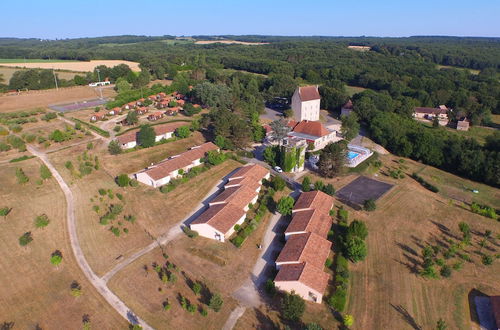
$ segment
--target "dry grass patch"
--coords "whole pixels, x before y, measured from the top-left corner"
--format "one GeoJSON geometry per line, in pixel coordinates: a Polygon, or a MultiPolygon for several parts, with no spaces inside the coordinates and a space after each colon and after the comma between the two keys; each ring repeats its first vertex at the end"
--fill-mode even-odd
{"type": "Polygon", "coordinates": [[[0,180],[1,207],[8,206],[13,209],[5,219],[0,217],[0,248],[3,252],[0,261],[0,282],[3,283],[0,298],[0,322],[15,322],[15,328],[24,329],[34,328],[36,324],[45,329],[77,329],[82,327],[82,314],[89,314],[93,327],[110,329],[124,327],[126,323],[100,296],[84,278],[74,259],[67,235],[65,198],[55,179],[49,179],[39,186],[34,183],[39,177],[40,162],[34,158],[17,164],[2,165],[0,180]],[[30,179],[27,184],[19,185],[14,174],[16,167],[21,167],[30,179]],[[34,217],[45,213],[51,222],[44,228],[35,228],[34,217]],[[76,279],[82,287],[83,295],[77,298],[70,295],[70,283],[76,279]],[[25,247],[19,246],[18,238],[27,231],[31,231],[34,240],[25,247]],[[62,263],[57,268],[50,263],[50,256],[56,250],[61,250],[63,258],[62,263]]]}
{"type": "Polygon", "coordinates": [[[89,72],[93,71],[95,67],[102,65],[109,67],[113,67],[122,64],[128,65],[132,71],[140,72],[139,63],[135,62],[128,61],[122,60],[102,60],[80,61],[65,61],[57,62],[39,61],[41,62],[30,61],[26,63],[21,59],[17,62],[7,62],[9,63],[2,62],[1,65],[8,67],[34,68],[47,69],[53,69],[66,70],[78,72],[89,72]]]}

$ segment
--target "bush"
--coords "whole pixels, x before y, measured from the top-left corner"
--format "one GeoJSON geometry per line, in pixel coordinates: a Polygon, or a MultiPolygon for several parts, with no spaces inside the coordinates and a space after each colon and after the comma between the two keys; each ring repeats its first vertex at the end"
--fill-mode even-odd
{"type": "Polygon", "coordinates": [[[301,188],[303,192],[309,192],[311,189],[311,180],[309,176],[304,176],[302,183],[302,188],[301,188]]]}
{"type": "Polygon", "coordinates": [[[275,191],[281,191],[285,188],[286,184],[285,180],[281,177],[281,176],[277,175],[273,177],[271,181],[272,187],[275,191]]]}
{"type": "Polygon", "coordinates": [[[337,287],[332,295],[328,298],[327,302],[329,306],[338,312],[343,312],[345,308],[347,297],[347,292],[344,288],[340,287],[337,287]]]}
{"type": "Polygon", "coordinates": [[[106,195],[107,194],[107,190],[103,188],[100,188],[98,191],[98,193],[102,196],[106,195]]]}
{"type": "Polygon", "coordinates": [[[270,295],[273,296],[276,294],[276,288],[275,283],[272,279],[268,279],[265,283],[265,292],[270,295]]]}
{"type": "Polygon", "coordinates": [[[120,229],[116,227],[112,226],[110,229],[111,232],[117,237],[121,236],[120,235],[120,229]]]}
{"type": "Polygon", "coordinates": [[[50,262],[55,266],[58,266],[62,261],[62,253],[58,250],[57,250],[51,254],[50,262]]]}
{"type": "Polygon", "coordinates": [[[325,263],[325,267],[330,268],[332,266],[333,262],[334,261],[330,258],[329,258],[327,259],[326,259],[325,263]]]}
{"type": "Polygon", "coordinates": [[[40,167],[40,176],[42,180],[44,180],[48,179],[52,177],[52,174],[49,169],[45,164],[42,164],[40,167]]]}
{"type": "Polygon", "coordinates": [[[190,229],[190,228],[186,226],[185,225],[182,229],[185,234],[189,237],[192,238],[194,238],[198,237],[198,232],[190,229]]]}
{"type": "Polygon", "coordinates": [[[132,187],[136,187],[140,184],[139,183],[137,180],[133,179],[132,178],[129,182],[129,185],[132,187]]]}
{"type": "Polygon", "coordinates": [[[364,210],[368,211],[370,212],[375,210],[376,208],[376,204],[374,200],[372,199],[367,199],[369,200],[365,200],[364,205],[364,210]]]}
{"type": "Polygon", "coordinates": [[[348,211],[344,209],[339,209],[338,214],[337,214],[340,221],[343,222],[347,222],[348,220],[348,211]]]}
{"type": "Polygon", "coordinates": [[[439,189],[435,186],[431,184],[426,181],[416,173],[414,173],[410,176],[418,182],[424,187],[429,190],[436,193],[439,192],[439,189]]]}
{"type": "Polygon", "coordinates": [[[213,294],[210,299],[209,303],[209,307],[215,311],[215,312],[219,312],[223,304],[223,300],[219,294],[213,294]]]}
{"type": "Polygon", "coordinates": [[[471,211],[474,213],[497,220],[498,219],[498,215],[496,213],[495,209],[489,206],[485,205],[481,205],[474,202],[472,202],[471,207],[471,211]]]}
{"type": "Polygon", "coordinates": [[[33,241],[33,239],[31,233],[32,232],[25,232],[19,239],[19,243],[21,246],[25,246],[29,244],[29,243],[33,241]]]}
{"type": "Polygon", "coordinates": [[[239,248],[243,243],[245,239],[243,236],[239,235],[238,235],[234,237],[231,241],[235,246],[239,248]]]}
{"type": "Polygon", "coordinates": [[[284,297],[283,297],[281,305],[281,309],[282,315],[285,320],[293,321],[295,322],[299,321],[303,314],[305,310],[305,301],[298,295],[293,292],[291,293],[285,293],[284,297]]]}
{"type": "Polygon", "coordinates": [[[446,278],[450,277],[452,273],[452,269],[448,265],[444,265],[441,269],[440,272],[441,276],[445,277],[446,278]]]}
{"type": "Polygon", "coordinates": [[[114,140],[110,142],[108,146],[108,152],[112,155],[116,155],[122,153],[122,150],[120,145],[118,141],[114,140]]]}
{"type": "Polygon", "coordinates": [[[47,226],[50,222],[50,221],[47,215],[45,214],[41,214],[43,215],[38,216],[34,219],[35,227],[38,228],[43,228],[47,226]]]}
{"type": "Polygon", "coordinates": [[[28,182],[29,180],[29,178],[27,177],[22,169],[23,168],[16,168],[16,173],[17,181],[19,184],[23,184],[28,182]]]}
{"type": "Polygon", "coordinates": [[[182,127],[178,127],[175,131],[175,135],[180,138],[186,138],[190,136],[191,132],[188,126],[180,126],[182,127]]]}
{"type": "Polygon", "coordinates": [[[285,196],[281,198],[280,199],[277,206],[277,211],[283,215],[290,215],[292,212],[293,207],[295,202],[293,198],[289,196],[285,196]]]}
{"type": "Polygon", "coordinates": [[[485,265],[491,265],[493,262],[493,257],[489,255],[483,255],[482,258],[482,263],[485,265]]]}
{"type": "Polygon", "coordinates": [[[128,175],[126,174],[120,174],[116,179],[116,183],[121,187],[125,187],[129,185],[130,181],[130,179],[128,175]]]}

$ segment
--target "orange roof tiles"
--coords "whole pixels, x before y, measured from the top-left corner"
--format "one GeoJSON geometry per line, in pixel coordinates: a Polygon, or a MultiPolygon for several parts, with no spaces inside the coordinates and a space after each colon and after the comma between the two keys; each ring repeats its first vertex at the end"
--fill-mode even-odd
{"type": "Polygon", "coordinates": [[[332,224],[331,218],[327,215],[323,213],[316,209],[312,209],[314,210],[309,210],[297,212],[294,213],[292,219],[285,232],[285,234],[301,232],[311,232],[316,234],[322,237],[327,237],[328,233],[331,228],[332,224]]]}
{"type": "Polygon", "coordinates": [[[329,276],[320,269],[314,266],[307,262],[303,262],[305,263],[283,265],[280,269],[275,279],[275,282],[298,281],[319,292],[322,293],[324,292],[328,284],[329,276]]]}
{"type": "Polygon", "coordinates": [[[191,224],[201,224],[206,223],[222,233],[228,232],[235,224],[239,219],[245,215],[244,210],[232,204],[220,204],[211,206],[205,211],[196,219],[191,224]]]}
{"type": "Polygon", "coordinates": [[[299,94],[301,101],[308,101],[320,99],[320,95],[318,90],[318,86],[305,86],[303,87],[299,87],[299,94]]]}
{"type": "Polygon", "coordinates": [[[328,257],[332,243],[318,235],[313,233],[304,233],[306,234],[291,235],[288,239],[284,247],[277,258],[276,263],[294,263],[307,262],[315,266],[320,269],[323,269],[325,261],[328,257]]]}
{"type": "Polygon", "coordinates": [[[334,199],[333,197],[327,194],[320,191],[311,191],[309,192],[303,192],[298,199],[295,204],[293,210],[296,211],[304,209],[317,209],[321,212],[328,214],[333,205],[334,199]]]}
{"type": "Polygon", "coordinates": [[[330,134],[331,132],[327,130],[325,126],[319,121],[309,121],[305,120],[300,122],[293,128],[293,132],[305,134],[313,136],[320,137],[330,134]]]}

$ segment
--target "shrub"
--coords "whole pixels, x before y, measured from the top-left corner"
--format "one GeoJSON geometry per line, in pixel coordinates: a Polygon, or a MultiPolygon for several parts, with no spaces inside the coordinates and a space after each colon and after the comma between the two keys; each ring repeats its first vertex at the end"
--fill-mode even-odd
{"type": "Polygon", "coordinates": [[[355,236],[360,238],[363,240],[365,240],[368,234],[368,230],[365,223],[363,221],[359,220],[355,220],[349,225],[348,230],[348,237],[352,237],[355,236]]]}
{"type": "Polygon", "coordinates": [[[195,294],[195,295],[199,295],[202,289],[202,285],[198,282],[194,282],[192,286],[192,289],[195,294]]]}
{"type": "Polygon", "coordinates": [[[285,293],[284,297],[283,297],[281,305],[281,309],[282,315],[285,320],[293,321],[295,322],[299,321],[303,314],[305,310],[305,301],[298,295],[293,292],[291,293],[285,293]]]}
{"type": "Polygon", "coordinates": [[[121,126],[116,126],[112,129],[116,132],[119,132],[121,130],[121,126]]]}
{"type": "Polygon", "coordinates": [[[136,221],[136,217],[132,215],[125,215],[124,218],[126,221],[133,223],[136,221]]]}
{"type": "Polygon", "coordinates": [[[281,177],[281,176],[277,175],[273,177],[271,181],[272,187],[275,191],[281,191],[285,188],[286,184],[285,180],[281,177]]]}
{"type": "Polygon", "coordinates": [[[204,308],[201,308],[200,310],[200,314],[205,317],[208,315],[208,311],[204,308]]]}
{"type": "Polygon", "coordinates": [[[234,237],[231,241],[235,246],[239,248],[243,243],[245,239],[243,236],[239,235],[238,235],[234,237]]]}
{"type": "Polygon", "coordinates": [[[440,272],[441,276],[445,277],[446,278],[447,278],[451,276],[452,271],[451,267],[447,266],[449,265],[445,265],[441,268],[440,272]]]}
{"type": "Polygon", "coordinates": [[[10,212],[11,212],[12,208],[6,206],[1,208],[0,209],[0,216],[3,216],[4,218],[5,219],[10,212]]]}
{"type": "Polygon", "coordinates": [[[184,233],[189,237],[192,238],[196,238],[198,236],[198,232],[190,229],[189,227],[185,226],[182,228],[184,233]]]}
{"type": "Polygon", "coordinates": [[[335,192],[335,190],[334,186],[331,183],[327,184],[327,185],[323,187],[322,191],[327,194],[331,196],[334,196],[335,192]]]}
{"type": "Polygon", "coordinates": [[[283,196],[279,201],[277,207],[278,212],[282,214],[283,215],[290,215],[295,202],[293,198],[289,196],[283,196]]]}
{"type": "Polygon", "coordinates": [[[16,173],[17,181],[19,184],[23,184],[28,182],[29,180],[29,178],[27,177],[22,169],[23,168],[16,168],[16,173]]]}
{"type": "Polygon", "coordinates": [[[182,127],[178,127],[175,131],[175,135],[180,138],[188,138],[191,133],[191,132],[188,126],[180,126],[182,127]]]}
{"type": "Polygon", "coordinates": [[[19,243],[21,246],[25,246],[29,244],[29,243],[33,241],[33,239],[31,233],[32,232],[25,232],[19,239],[19,243]]]}
{"type": "Polygon", "coordinates": [[[374,200],[372,199],[367,199],[369,200],[365,200],[364,204],[364,208],[365,210],[371,212],[369,211],[374,211],[376,208],[376,204],[374,200]]]}
{"type": "Polygon", "coordinates": [[[118,141],[114,140],[110,142],[108,146],[108,152],[112,155],[116,155],[122,153],[122,149],[118,141]]]}
{"type": "Polygon", "coordinates": [[[71,161],[66,161],[64,166],[69,170],[72,170],[73,169],[73,165],[71,161]]]}
{"type": "Polygon", "coordinates": [[[137,180],[133,179],[132,178],[129,182],[129,185],[132,187],[136,187],[140,184],[139,183],[137,180]]]}
{"type": "Polygon", "coordinates": [[[43,228],[47,226],[50,222],[47,215],[46,214],[42,214],[42,215],[36,217],[34,221],[36,229],[37,228],[43,228]]]}
{"type": "Polygon", "coordinates": [[[107,194],[107,190],[103,188],[100,188],[98,191],[98,193],[102,196],[106,195],[107,194]]]}
{"type": "Polygon", "coordinates": [[[347,222],[348,218],[348,211],[344,209],[339,209],[338,214],[337,212],[338,217],[341,222],[347,222]]]}
{"type": "Polygon", "coordinates": [[[410,176],[418,182],[424,187],[429,190],[436,193],[439,192],[439,189],[435,186],[431,184],[426,181],[420,176],[416,173],[414,173],[410,176]]]}
{"type": "Polygon", "coordinates": [[[58,250],[57,250],[51,254],[50,262],[55,266],[58,266],[62,261],[62,253],[58,250]]]}
{"type": "Polygon", "coordinates": [[[219,312],[223,304],[223,300],[219,294],[213,294],[210,299],[209,303],[209,307],[215,311],[215,312],[219,312]]]}
{"type": "Polygon", "coordinates": [[[343,322],[344,326],[349,327],[353,325],[354,321],[354,317],[352,315],[346,314],[343,318],[343,322]]]}
{"type": "Polygon", "coordinates": [[[40,167],[40,176],[42,180],[44,180],[48,179],[52,177],[52,174],[49,169],[45,164],[42,164],[40,167]]]}
{"type": "Polygon", "coordinates": [[[347,291],[341,287],[337,287],[332,295],[328,298],[327,302],[330,307],[339,312],[343,312],[345,308],[347,296],[347,291]]]}
{"type": "Polygon", "coordinates": [[[332,266],[333,262],[334,261],[330,258],[329,258],[327,259],[326,259],[325,263],[325,267],[330,268],[332,266]]]}
{"type": "Polygon", "coordinates": [[[11,149],[10,145],[7,144],[3,142],[0,142],[0,151],[2,152],[9,151],[11,149]]]}
{"type": "Polygon", "coordinates": [[[311,180],[309,176],[304,176],[302,183],[302,188],[301,188],[303,192],[309,192],[311,189],[311,180]]]}
{"type": "Polygon", "coordinates": [[[117,237],[121,236],[120,235],[120,229],[116,227],[112,226],[110,229],[111,232],[117,237]]]}
{"type": "Polygon", "coordinates": [[[276,294],[276,288],[275,283],[272,279],[268,279],[265,283],[265,292],[270,295],[273,296],[276,294]]]}
{"type": "Polygon", "coordinates": [[[364,260],[367,254],[367,249],[365,241],[359,237],[355,236],[348,238],[346,245],[346,250],[348,258],[352,261],[355,262],[364,260]]]}
{"type": "Polygon", "coordinates": [[[130,179],[128,175],[126,174],[120,174],[116,179],[116,183],[121,187],[125,187],[129,185],[130,181],[130,179]]]}
{"type": "Polygon", "coordinates": [[[76,281],[73,281],[70,286],[70,294],[74,297],[78,297],[82,295],[82,288],[80,284],[76,281]]]}
{"type": "Polygon", "coordinates": [[[484,265],[491,265],[493,262],[493,257],[489,255],[483,255],[481,260],[484,265]]]}

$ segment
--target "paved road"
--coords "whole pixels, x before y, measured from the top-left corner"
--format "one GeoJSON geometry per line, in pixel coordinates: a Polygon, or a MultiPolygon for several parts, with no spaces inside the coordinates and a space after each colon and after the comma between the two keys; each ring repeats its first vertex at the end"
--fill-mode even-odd
{"type": "Polygon", "coordinates": [[[65,196],[67,204],[67,222],[71,246],[76,260],[79,266],[88,280],[111,306],[130,323],[142,325],[143,329],[153,329],[143,320],[137,316],[126,306],[124,302],[117,297],[106,285],[105,281],[97,277],[97,275],[93,272],[84,255],[78,240],[75,217],[74,200],[73,195],[71,190],[55,167],[52,164],[49,160],[46,154],[29,145],[28,144],[27,150],[42,161],[50,170],[61,188],[65,196]]]}

